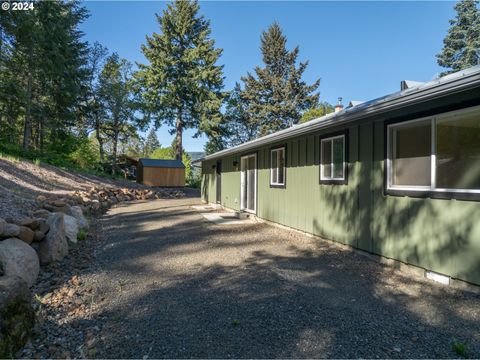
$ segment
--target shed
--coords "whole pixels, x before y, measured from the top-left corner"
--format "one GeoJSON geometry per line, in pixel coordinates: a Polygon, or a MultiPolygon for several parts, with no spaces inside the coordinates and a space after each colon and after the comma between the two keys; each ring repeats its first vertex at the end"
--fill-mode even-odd
{"type": "Polygon", "coordinates": [[[179,160],[157,159],[140,158],[137,169],[137,182],[146,185],[164,187],[185,187],[185,165],[179,160]]]}

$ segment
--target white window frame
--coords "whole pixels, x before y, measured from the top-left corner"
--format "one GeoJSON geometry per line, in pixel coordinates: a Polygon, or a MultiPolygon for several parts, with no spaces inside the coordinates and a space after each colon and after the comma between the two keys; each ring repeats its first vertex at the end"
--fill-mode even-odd
{"type": "Polygon", "coordinates": [[[344,133],[340,135],[330,137],[322,138],[320,144],[320,180],[325,181],[345,181],[346,171],[346,137],[344,133]],[[334,171],[333,162],[333,140],[337,139],[342,137],[343,141],[343,166],[342,177],[324,177],[323,151],[323,143],[331,140],[331,156],[330,163],[332,175],[334,171]]]}
{"type": "Polygon", "coordinates": [[[423,192],[427,191],[441,193],[463,193],[480,194],[480,189],[463,189],[441,188],[436,187],[436,133],[436,128],[437,120],[440,120],[444,118],[457,117],[471,113],[480,112],[480,106],[476,106],[468,109],[464,109],[440,114],[436,116],[417,119],[391,124],[387,125],[387,157],[386,161],[387,169],[387,190],[398,190],[423,192]],[[393,178],[393,157],[396,146],[395,145],[396,138],[391,139],[392,129],[405,127],[409,124],[413,124],[419,122],[428,122],[429,120],[431,124],[431,152],[430,156],[431,166],[431,177],[430,186],[416,186],[394,185],[392,184],[393,178]],[[391,146],[392,142],[394,146],[391,146]]]}
{"type": "Polygon", "coordinates": [[[285,155],[286,151],[285,147],[281,147],[277,148],[271,149],[270,154],[270,185],[273,186],[285,186],[286,178],[286,160],[285,162],[286,157],[285,155]],[[283,182],[274,182],[273,179],[273,156],[276,156],[277,164],[277,178],[278,180],[279,164],[279,160],[278,153],[282,153],[283,155],[283,182]]]}

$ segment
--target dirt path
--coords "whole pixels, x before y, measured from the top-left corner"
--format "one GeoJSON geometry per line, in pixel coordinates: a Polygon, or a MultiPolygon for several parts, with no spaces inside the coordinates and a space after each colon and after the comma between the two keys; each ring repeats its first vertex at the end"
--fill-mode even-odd
{"type": "Polygon", "coordinates": [[[88,294],[92,308],[85,321],[89,330],[78,330],[84,345],[71,350],[72,356],[90,356],[116,358],[286,358],[295,357],[376,358],[437,358],[458,357],[451,345],[466,343],[468,356],[480,357],[480,296],[431,283],[421,279],[413,279],[374,262],[363,256],[299,234],[262,224],[220,226],[205,222],[189,205],[199,202],[195,199],[177,200],[161,200],[111,209],[102,220],[102,244],[97,253],[95,266],[80,277],[84,286],[95,290],[88,294]]]}

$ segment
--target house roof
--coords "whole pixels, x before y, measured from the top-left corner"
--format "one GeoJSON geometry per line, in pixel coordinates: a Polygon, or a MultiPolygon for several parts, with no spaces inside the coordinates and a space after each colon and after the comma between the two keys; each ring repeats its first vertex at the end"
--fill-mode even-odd
{"type": "Polygon", "coordinates": [[[138,161],[145,167],[150,167],[171,168],[185,168],[185,166],[182,161],[178,160],[162,159],[156,159],[142,158],[138,161]]]}
{"type": "Polygon", "coordinates": [[[309,133],[313,131],[359,120],[374,115],[379,114],[426,101],[474,88],[480,86],[480,65],[478,65],[459,72],[453,73],[426,83],[421,83],[416,86],[378,98],[358,104],[304,123],[295,125],[291,127],[253,140],[231,148],[223,150],[196,160],[192,163],[198,163],[249,150],[293,137],[309,133]]]}

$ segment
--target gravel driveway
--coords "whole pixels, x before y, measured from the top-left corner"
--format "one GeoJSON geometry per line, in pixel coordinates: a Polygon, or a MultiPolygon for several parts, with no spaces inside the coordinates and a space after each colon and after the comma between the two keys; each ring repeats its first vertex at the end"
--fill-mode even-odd
{"type": "Polygon", "coordinates": [[[480,357],[480,296],[446,287],[417,278],[411,278],[358,254],[306,236],[260,223],[224,226],[208,223],[188,205],[199,203],[196,199],[152,201],[111,209],[101,222],[106,239],[98,253],[99,271],[90,276],[104,302],[95,315],[99,325],[95,357],[204,358],[315,358],[324,357],[347,358],[436,358],[459,357],[453,350],[453,344],[466,344],[467,356],[480,357]]]}

